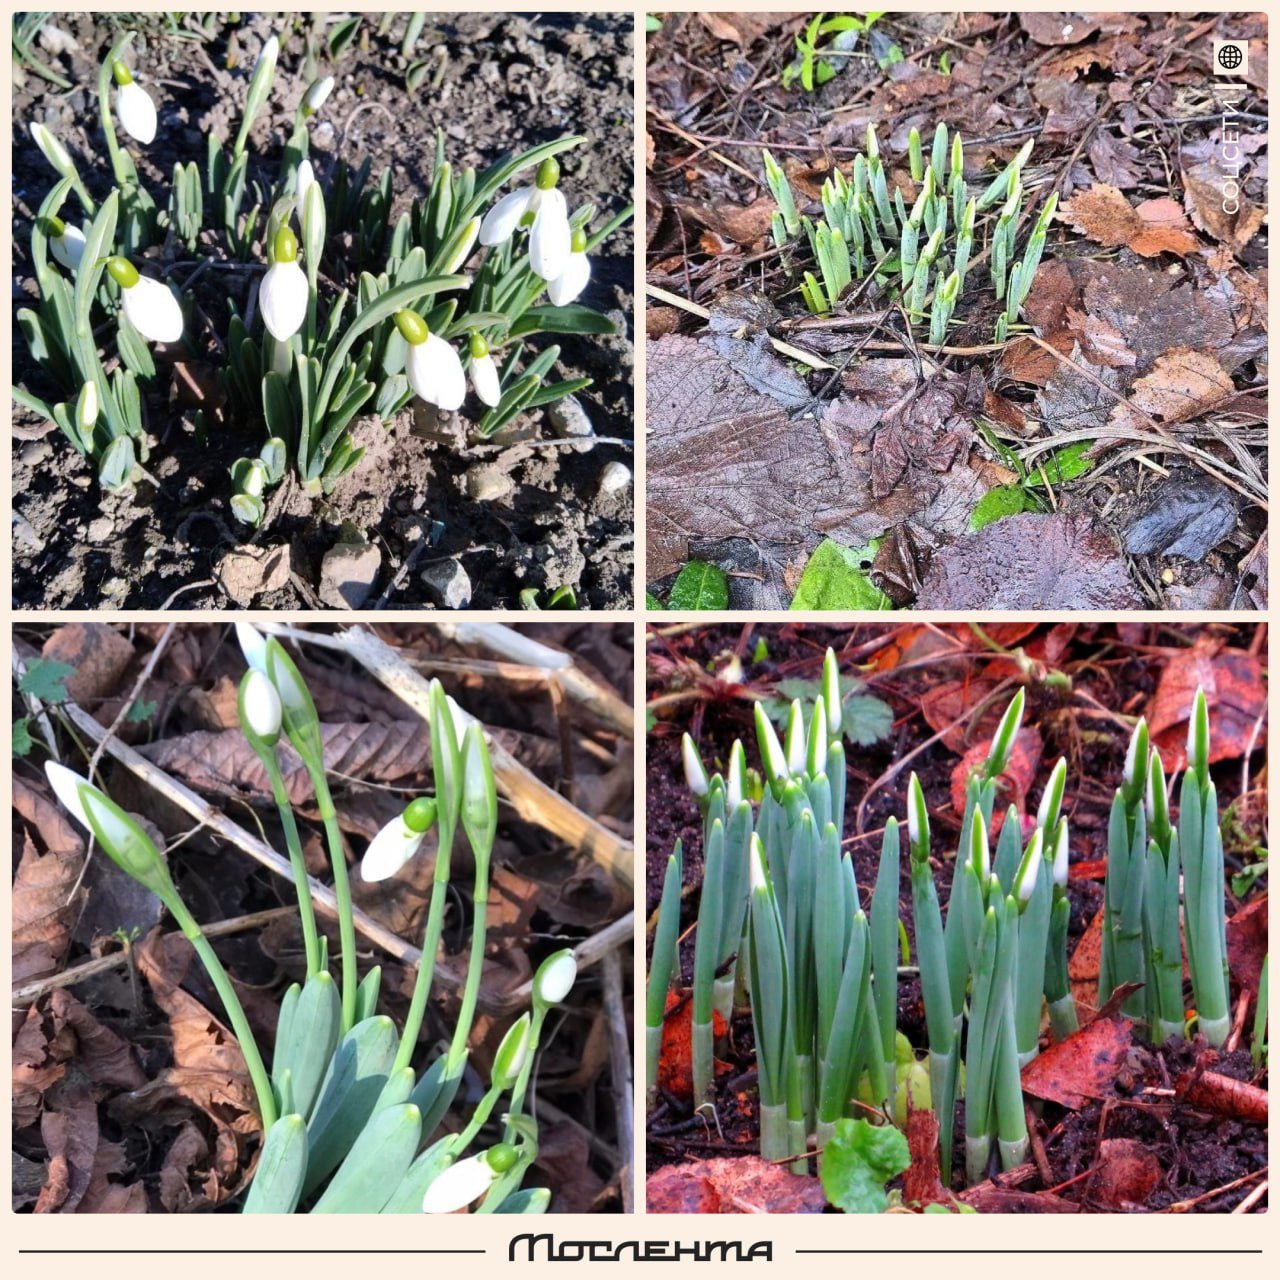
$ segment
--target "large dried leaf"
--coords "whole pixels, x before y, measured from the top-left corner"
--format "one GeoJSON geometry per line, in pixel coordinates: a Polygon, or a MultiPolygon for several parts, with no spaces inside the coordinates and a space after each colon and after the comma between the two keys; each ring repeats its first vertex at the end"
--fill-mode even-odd
{"type": "Polygon", "coordinates": [[[1065,512],[1052,515],[1020,514],[1002,519],[934,554],[917,603],[920,608],[955,609],[1111,609],[1135,607],[1139,601],[1128,580],[1125,563],[1110,537],[1096,530],[1087,516],[1065,512]]]}
{"type": "Polygon", "coordinates": [[[35,1204],[35,1213],[74,1212],[90,1185],[99,1133],[97,1106],[84,1078],[66,1078],[50,1090],[41,1120],[41,1137],[48,1155],[45,1183],[35,1204]]]}
{"type": "Polygon", "coordinates": [[[1053,1044],[1022,1070],[1023,1090],[1035,1097],[1058,1103],[1071,1109],[1079,1109],[1089,1101],[1110,1095],[1116,1073],[1126,1058],[1132,1040],[1133,1026],[1126,1018],[1099,1017],[1058,1044],[1053,1044]]]}
{"type": "Polygon", "coordinates": [[[12,889],[12,976],[14,983],[24,983],[56,973],[66,952],[75,920],[77,905],[70,897],[83,865],[84,841],[62,810],[20,777],[13,778],[13,802],[16,813],[37,832],[47,852],[42,855],[29,835],[24,836],[21,857],[14,877],[12,889]]]}
{"type": "Polygon", "coordinates": [[[1120,190],[1104,183],[1097,183],[1060,207],[1059,216],[1090,239],[1109,247],[1127,247],[1144,258],[1166,253],[1184,256],[1200,246],[1181,208],[1175,201],[1165,198],[1147,200],[1133,208],[1120,190]]]}
{"type": "Polygon", "coordinates": [[[1183,168],[1182,175],[1186,211],[1196,226],[1237,253],[1249,243],[1261,228],[1265,217],[1265,209],[1250,203],[1239,190],[1232,200],[1226,198],[1226,183],[1236,181],[1236,175],[1225,173],[1213,160],[1183,168]]]}
{"type": "Polygon", "coordinates": [[[1237,517],[1236,500],[1231,491],[1199,472],[1189,475],[1177,475],[1154,486],[1140,515],[1125,532],[1125,548],[1131,554],[1162,554],[1200,561],[1234,529],[1237,517]]]}
{"type": "Polygon", "coordinates": [[[1112,426],[1137,429],[1145,427],[1147,415],[1166,424],[1188,421],[1220,405],[1232,396],[1235,390],[1231,377],[1212,354],[1196,350],[1176,348],[1159,357],[1150,373],[1134,382],[1127,403],[1116,405],[1110,420],[1112,426]]]}
{"type": "Polygon", "coordinates": [[[721,1214],[746,1213],[822,1213],[827,1205],[819,1178],[792,1174],[785,1168],[752,1155],[733,1158],[721,1158],[664,1167],[647,1179],[646,1208],[652,1214],[681,1213],[721,1214]]]}
{"type": "Polygon", "coordinates": [[[75,667],[75,673],[67,678],[66,688],[70,699],[92,710],[92,704],[118,691],[119,683],[134,654],[134,647],[118,630],[104,623],[70,623],[60,627],[49,636],[42,649],[42,657],[75,667]]]}

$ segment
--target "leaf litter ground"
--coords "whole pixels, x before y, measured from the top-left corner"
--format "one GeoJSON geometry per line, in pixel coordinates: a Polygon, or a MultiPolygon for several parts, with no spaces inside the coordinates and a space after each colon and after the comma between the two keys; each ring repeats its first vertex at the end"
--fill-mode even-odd
{"type": "MultiPolygon", "coordinates": [[[[883,608],[1262,608],[1266,603],[1266,209],[1265,20],[1259,15],[912,14],[882,19],[815,93],[780,83],[807,18],[787,15],[668,15],[648,43],[648,585],[659,595],[689,558],[718,562],[729,575],[732,608],[787,607],[812,553],[828,541],[866,559],[883,608]],[[929,138],[937,121],[965,138],[966,166],[992,176],[1031,137],[1037,143],[1023,180],[1038,205],[1053,190],[1062,198],[1021,324],[1002,347],[991,343],[997,310],[989,286],[966,292],[942,354],[920,346],[886,296],[855,287],[827,318],[808,315],[773,246],[760,150],[768,146],[784,166],[801,208],[818,212],[819,187],[835,165],[846,169],[872,122],[908,206],[915,194],[905,162],[910,128],[929,138]],[[1250,71],[1229,98],[1209,71],[1213,39],[1250,40],[1250,71]],[[1239,198],[1225,201],[1233,147],[1240,148],[1239,198]],[[809,352],[813,369],[775,349],[775,340],[809,352]],[[892,43],[904,57],[882,69],[873,56],[892,43]]],[[[853,569],[816,607],[860,606],[853,569]]]]}
{"type": "MultiPolygon", "coordinates": [[[[1225,821],[1228,881],[1266,848],[1265,626],[1001,622],[984,627],[864,623],[842,628],[804,624],[650,628],[647,661],[649,705],[646,906],[650,942],[667,859],[677,838],[684,850],[679,989],[664,1030],[660,1096],[648,1122],[649,1207],[659,1212],[820,1212],[824,1202],[815,1177],[780,1178],[759,1160],[752,1017],[740,1010],[718,1046],[714,1120],[693,1114],[687,988],[691,980],[702,861],[701,825],[684,780],[679,735],[690,731],[709,767],[722,768],[739,736],[755,762],[752,705],[818,678],[828,644],[864,681],[845,708],[869,697],[887,702],[891,715],[859,721],[865,745],[849,748],[845,841],[864,891],[874,882],[885,819],[903,817],[909,773],[920,774],[943,863],[935,869],[944,912],[969,767],[986,754],[1000,715],[1018,683],[1027,685],[1027,710],[996,809],[1037,797],[1059,755],[1069,761],[1066,800],[1072,831],[1070,974],[1083,1025],[1096,1007],[1102,896],[1111,780],[1122,771],[1132,718],[1144,714],[1171,771],[1182,768],[1188,713],[1197,685],[1208,689],[1215,763],[1225,821]]],[[[1127,1022],[1103,1015],[1061,1045],[1049,1046],[1024,1074],[1039,1154],[995,1184],[939,1189],[928,1155],[936,1142],[907,1130],[914,1161],[901,1183],[905,1199],[950,1201],[949,1191],[982,1212],[1229,1211],[1265,1181],[1267,1163],[1266,1084],[1243,1049],[1215,1056],[1200,1043],[1154,1051],[1127,1022]]],[[[1237,1016],[1249,1028],[1266,939],[1266,883],[1230,889],[1228,935],[1237,1016]]],[[[899,984],[898,1024],[919,1055],[927,1045],[919,980],[907,976],[899,984]]],[[[915,955],[909,879],[903,874],[901,919],[915,955]]]]}
{"type": "MultiPolygon", "coordinates": [[[[51,797],[39,766],[51,737],[69,764],[81,762],[73,739],[54,726],[68,700],[108,726],[124,711],[117,733],[155,766],[280,851],[286,847],[266,780],[249,762],[237,724],[236,695],[243,664],[228,628],[203,625],[145,626],[74,625],[24,628],[18,635],[50,719],[28,726],[41,745],[14,761],[13,1003],[14,1209],[20,1212],[235,1212],[261,1143],[251,1084],[214,989],[157,901],[98,852],[86,864],[83,834],[51,797]],[[148,679],[138,682],[160,644],[165,647],[148,679]]],[[[584,815],[629,840],[633,790],[631,741],[528,669],[489,660],[421,626],[383,627],[379,634],[405,660],[440,679],[515,760],[584,815]]],[[[485,971],[462,1106],[475,1103],[499,1040],[515,1014],[511,999],[547,953],[594,936],[630,909],[631,894],[545,824],[517,817],[503,805],[495,853],[485,971]]],[[[107,755],[100,774],[111,795],[150,825],[194,914],[211,932],[265,1053],[270,1054],[280,994],[305,968],[291,888],[235,847],[214,836],[107,755]]],[[[554,1188],[553,1212],[621,1209],[622,1140],[598,967],[584,969],[538,1065],[540,1158],[531,1182],[554,1188]]],[[[299,662],[318,706],[340,823],[353,857],[410,796],[433,790],[426,727],[360,665],[339,654],[303,645],[299,662]]],[[[531,624],[529,636],[569,654],[583,684],[630,702],[632,641],[629,627],[531,624]]],[[[459,840],[437,979],[418,1057],[452,1033],[470,943],[469,852],[459,840]]],[[[420,943],[435,857],[425,852],[391,882],[352,885],[356,906],[404,940],[420,943]]],[[[327,862],[311,789],[300,769],[285,770],[312,872],[328,882],[327,862]]],[[[414,971],[361,938],[361,969],[383,964],[381,1011],[403,1021],[414,971]]],[[[624,998],[629,999],[630,964],[622,963],[624,998]]]]}

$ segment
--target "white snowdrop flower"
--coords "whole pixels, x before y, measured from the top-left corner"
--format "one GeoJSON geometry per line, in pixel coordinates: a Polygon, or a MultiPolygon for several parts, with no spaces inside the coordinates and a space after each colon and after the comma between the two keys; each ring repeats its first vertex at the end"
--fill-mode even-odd
{"type": "Polygon", "coordinates": [[[566,200],[557,187],[560,171],[558,161],[548,158],[539,165],[533,186],[520,189],[505,196],[492,207],[482,222],[479,234],[480,243],[489,246],[504,243],[521,226],[530,226],[529,254],[532,270],[543,280],[554,280],[564,274],[573,247],[566,200]]]}
{"type": "Polygon", "coordinates": [[[259,71],[270,67],[273,71],[277,61],[279,49],[279,38],[273,33],[263,45],[254,67],[253,76],[257,76],[259,71]]]}
{"type": "Polygon", "coordinates": [[[98,390],[96,382],[90,381],[83,384],[76,402],[75,423],[82,436],[87,438],[98,420],[100,409],[98,390]]]}
{"type": "Polygon", "coordinates": [[[1015,877],[1014,892],[1018,901],[1024,904],[1029,902],[1035,891],[1040,870],[1040,864],[1044,861],[1043,846],[1043,832],[1038,828],[1033,834],[1029,842],[1020,867],[1015,877]]]}
{"type": "Polygon", "coordinates": [[[1069,876],[1069,830],[1067,818],[1061,818],[1056,834],[1053,855],[1052,872],[1054,884],[1061,889],[1065,889],[1067,885],[1069,876]]]}
{"type": "Polygon", "coordinates": [[[261,671],[251,669],[247,674],[243,683],[240,702],[240,711],[245,724],[256,737],[272,742],[278,738],[282,721],[282,708],[279,696],[273,684],[261,671]]]}
{"type": "Polygon", "coordinates": [[[1145,750],[1147,746],[1147,738],[1145,717],[1141,717],[1132,734],[1127,748],[1123,774],[1126,785],[1132,786],[1139,767],[1146,769],[1146,760],[1138,761],[1139,749],[1145,750]]]}
{"type": "Polygon", "coordinates": [[[432,1181],[424,1195],[422,1212],[434,1214],[449,1214],[464,1209],[489,1190],[496,1176],[496,1172],[486,1158],[485,1152],[458,1162],[447,1169],[432,1181]]]}
{"type": "Polygon", "coordinates": [[[259,304],[267,331],[279,342],[287,342],[301,327],[306,317],[309,294],[309,288],[306,276],[298,262],[298,248],[296,236],[286,224],[278,229],[274,242],[274,260],[260,285],[259,304]]]}
{"type": "Polygon", "coordinates": [[[472,384],[479,399],[488,406],[492,407],[498,405],[501,399],[501,389],[499,373],[484,336],[474,332],[470,340],[470,373],[472,384]]]}
{"type": "Polygon", "coordinates": [[[303,114],[307,116],[315,114],[331,94],[335,84],[334,77],[330,75],[315,82],[309,87],[304,97],[302,106],[303,114]]]}
{"type": "Polygon", "coordinates": [[[153,343],[172,343],[180,339],[183,331],[183,317],[180,304],[169,288],[161,282],[140,275],[135,267],[125,258],[113,257],[107,260],[106,269],[122,290],[122,304],[125,316],[143,338],[153,343]]]}
{"type": "Polygon", "coordinates": [[[580,228],[572,232],[571,249],[563,271],[560,275],[548,281],[547,289],[550,302],[557,306],[566,305],[576,300],[585,289],[590,279],[591,267],[586,252],[586,232],[580,228]]]}
{"type": "Polygon", "coordinates": [[[83,230],[79,227],[67,224],[57,217],[50,217],[48,221],[47,233],[49,250],[56,261],[73,272],[79,266],[85,246],[85,236],[83,230]]]}
{"type": "Polygon", "coordinates": [[[236,636],[247,665],[252,669],[266,674],[266,640],[256,628],[247,622],[235,622],[236,636]]]}
{"type": "Polygon", "coordinates": [[[371,883],[388,879],[393,876],[416,855],[436,817],[436,802],[429,798],[421,797],[414,801],[399,815],[381,829],[370,843],[360,864],[361,879],[371,883]]]}
{"type": "Polygon", "coordinates": [[[113,66],[113,75],[117,85],[116,109],[122,128],[135,140],[145,145],[153,142],[157,129],[157,116],[155,104],[147,93],[134,80],[129,68],[121,61],[117,60],[113,66]]]}
{"type": "Polygon", "coordinates": [[[540,1003],[550,1006],[561,1003],[569,993],[575,982],[578,968],[575,953],[570,949],[564,949],[547,958],[539,967],[533,980],[534,996],[540,1003]]]}
{"type": "Polygon", "coordinates": [[[691,793],[697,797],[707,796],[709,789],[709,782],[707,774],[696,745],[690,734],[684,733],[681,742],[682,757],[686,783],[691,793]]]}
{"type": "Polygon", "coordinates": [[[443,410],[457,410],[466,397],[466,378],[459,355],[450,344],[428,330],[426,323],[414,311],[402,310],[396,314],[396,324],[408,344],[406,371],[410,385],[421,399],[443,410]]]}

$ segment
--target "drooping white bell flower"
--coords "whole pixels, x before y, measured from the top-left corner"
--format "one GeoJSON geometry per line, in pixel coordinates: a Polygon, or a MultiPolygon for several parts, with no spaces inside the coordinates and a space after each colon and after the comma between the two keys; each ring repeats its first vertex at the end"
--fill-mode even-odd
{"type": "Polygon", "coordinates": [[[560,172],[559,163],[550,156],[539,165],[533,186],[520,189],[505,196],[492,207],[481,223],[479,238],[481,244],[491,246],[503,243],[521,226],[530,227],[529,252],[531,269],[543,280],[553,280],[561,276],[567,267],[572,245],[566,200],[557,187],[560,172]]]}
{"type": "Polygon", "coordinates": [[[48,247],[55,260],[70,271],[77,269],[82,257],[85,245],[85,236],[82,228],[64,223],[61,219],[55,216],[48,219],[47,238],[48,247]]]}
{"type": "Polygon", "coordinates": [[[416,313],[405,309],[395,315],[396,324],[408,345],[406,371],[410,385],[421,399],[443,410],[457,410],[466,397],[466,378],[460,358],[452,346],[437,335],[430,333],[426,324],[416,313]]]}
{"type": "Polygon", "coordinates": [[[495,1179],[496,1172],[486,1158],[486,1153],[481,1153],[458,1162],[447,1169],[432,1181],[424,1195],[422,1212],[433,1214],[452,1214],[464,1209],[488,1191],[495,1179]]]}
{"type": "Polygon", "coordinates": [[[309,294],[307,278],[299,263],[297,238],[287,225],[281,225],[274,239],[274,260],[260,285],[259,304],[267,331],[279,342],[287,342],[301,327],[306,317],[309,294]]]}
{"type": "Polygon", "coordinates": [[[470,340],[470,373],[472,384],[479,399],[488,406],[493,407],[499,404],[501,396],[500,376],[486,341],[480,333],[474,333],[470,340]]]}
{"type": "Polygon", "coordinates": [[[129,69],[122,61],[116,60],[113,66],[113,75],[117,85],[116,107],[121,126],[135,140],[145,145],[153,142],[157,129],[157,116],[155,104],[145,90],[135,82],[129,69]]]}
{"type": "Polygon", "coordinates": [[[329,75],[313,83],[308,89],[303,99],[302,110],[304,116],[314,115],[320,108],[332,92],[335,83],[333,75],[329,75]]]}
{"type": "Polygon", "coordinates": [[[548,280],[547,288],[549,301],[556,306],[566,305],[576,300],[586,287],[590,279],[591,267],[586,251],[586,233],[580,228],[572,233],[571,249],[564,269],[560,275],[548,280]]]}
{"type": "Polygon", "coordinates": [[[107,271],[120,287],[122,292],[122,304],[125,316],[143,338],[153,343],[172,343],[180,339],[183,331],[183,315],[178,301],[166,284],[140,275],[136,269],[126,258],[110,257],[106,265],[107,271]]]}
{"type": "Polygon", "coordinates": [[[361,879],[371,883],[388,879],[394,875],[415,856],[436,817],[436,801],[427,797],[421,797],[414,801],[399,815],[381,829],[370,843],[360,864],[361,879]]]}

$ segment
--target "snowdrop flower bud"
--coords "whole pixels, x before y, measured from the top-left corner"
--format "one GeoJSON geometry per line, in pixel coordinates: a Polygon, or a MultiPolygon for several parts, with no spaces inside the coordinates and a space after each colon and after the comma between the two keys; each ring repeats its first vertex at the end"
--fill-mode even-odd
{"type": "Polygon", "coordinates": [[[77,398],[75,414],[76,425],[82,437],[87,439],[98,419],[100,409],[98,391],[95,381],[84,383],[77,398]]]}
{"type": "Polygon", "coordinates": [[[465,226],[463,234],[453,255],[442,265],[443,274],[450,274],[456,272],[466,261],[477,241],[481,228],[481,218],[473,217],[465,226]]]}
{"type": "Polygon", "coordinates": [[[500,377],[486,341],[480,333],[473,333],[470,340],[470,370],[472,383],[478,397],[486,405],[492,407],[498,405],[501,399],[500,377]]]}
{"type": "Polygon", "coordinates": [[[298,248],[296,236],[287,225],[281,225],[274,239],[274,260],[260,286],[259,303],[265,325],[269,333],[279,342],[287,342],[301,327],[306,317],[309,294],[307,278],[298,261],[298,248]]]}
{"type": "Polygon", "coordinates": [[[172,887],[165,864],[154,844],[138,824],[98,788],[73,771],[51,760],[45,764],[46,776],[59,801],[98,841],[108,855],[127,874],[167,901],[172,887]]]}
{"type": "Polygon", "coordinates": [[[430,828],[435,822],[437,809],[436,802],[429,798],[421,797],[409,805],[401,814],[383,827],[369,844],[360,866],[361,879],[368,883],[389,879],[415,856],[430,828]]]}
{"type": "Polygon", "coordinates": [[[273,684],[261,671],[250,669],[241,680],[238,709],[241,725],[249,733],[269,745],[274,745],[280,734],[282,719],[282,708],[279,696],[273,684]]]}
{"type": "Polygon", "coordinates": [[[1188,767],[1195,770],[1203,786],[1208,780],[1209,746],[1209,716],[1206,696],[1202,687],[1197,687],[1188,727],[1187,750],[1188,767]]]}
{"type": "Polygon", "coordinates": [[[509,1089],[515,1085],[523,1068],[529,1049],[531,1025],[531,1016],[527,1011],[508,1029],[495,1056],[491,1073],[491,1083],[501,1089],[509,1089]]]}
{"type": "Polygon", "coordinates": [[[75,172],[74,164],[70,155],[62,144],[45,125],[32,121],[29,125],[30,135],[49,163],[59,174],[65,177],[75,172]]]}
{"type": "Polygon", "coordinates": [[[843,705],[840,687],[838,662],[832,648],[828,647],[824,657],[822,681],[823,702],[827,715],[827,724],[828,734],[831,739],[840,741],[843,731],[843,705]]]}
{"type": "Polygon", "coordinates": [[[1123,776],[1127,788],[1132,788],[1140,773],[1145,778],[1147,766],[1148,732],[1145,717],[1139,720],[1131,737],[1126,754],[1123,776]]]}
{"type": "Polygon", "coordinates": [[[121,126],[135,140],[145,145],[153,142],[157,129],[157,116],[155,104],[147,93],[135,82],[129,69],[122,61],[116,60],[112,69],[117,88],[116,107],[121,126]]]}
{"type": "Polygon", "coordinates": [[[550,955],[539,967],[533,979],[533,992],[535,1001],[546,1006],[560,1004],[567,996],[575,983],[577,972],[577,959],[572,949],[565,949],[550,955]]]}
{"type": "Polygon", "coordinates": [[[1052,872],[1054,884],[1060,889],[1065,890],[1068,882],[1069,868],[1069,831],[1068,820],[1064,817],[1059,822],[1055,835],[1052,872]]]}
{"type": "Polygon", "coordinates": [[[423,400],[443,410],[457,410],[463,402],[466,394],[466,378],[459,356],[450,344],[429,331],[425,321],[414,312],[406,309],[396,313],[395,321],[408,346],[406,369],[409,382],[416,394],[423,400]]]}
{"type": "Polygon", "coordinates": [[[731,814],[743,803],[747,793],[747,769],[745,752],[740,740],[735,740],[730,752],[726,783],[726,810],[731,814]]]}
{"type": "Polygon", "coordinates": [[[1019,903],[1024,905],[1029,902],[1036,888],[1041,863],[1044,859],[1043,852],[1043,833],[1038,827],[1029,841],[1020,866],[1014,880],[1014,893],[1019,903]]]}
{"type": "Polygon", "coordinates": [[[576,300],[589,283],[591,272],[590,262],[586,253],[586,233],[580,228],[572,232],[571,247],[563,272],[559,276],[548,281],[548,296],[551,303],[558,306],[566,305],[576,300]]]}
{"type": "Polygon", "coordinates": [[[307,191],[316,183],[313,167],[309,159],[304,159],[298,164],[296,187],[298,216],[301,219],[307,191]]]}
{"type": "Polygon", "coordinates": [[[330,75],[315,82],[309,87],[303,99],[302,108],[304,116],[310,116],[317,113],[334,88],[334,77],[330,75]]]}
{"type": "Polygon", "coordinates": [[[235,622],[235,629],[237,638],[247,665],[252,669],[266,674],[266,641],[260,632],[251,624],[244,622],[235,622]]]}
{"type": "Polygon", "coordinates": [[[681,746],[684,771],[688,788],[695,797],[702,797],[708,795],[709,785],[707,773],[692,737],[687,733],[682,736],[681,746]]]}
{"type": "Polygon", "coordinates": [[[764,865],[763,846],[758,835],[753,833],[750,839],[749,851],[749,879],[751,892],[768,891],[768,882],[764,865]]]}
{"type": "Polygon", "coordinates": [[[259,458],[255,458],[250,461],[249,466],[242,485],[241,492],[251,497],[261,497],[265,489],[266,477],[266,466],[259,458]]]}
{"type": "Polygon", "coordinates": [[[119,257],[110,257],[106,265],[107,272],[121,288],[123,309],[126,317],[143,338],[154,343],[171,343],[181,339],[183,328],[182,311],[178,301],[168,287],[161,282],[140,276],[136,268],[126,259],[119,257]]]}
{"type": "Polygon", "coordinates": [[[64,223],[60,218],[54,216],[47,219],[45,229],[48,240],[48,247],[55,260],[63,266],[73,271],[77,268],[82,258],[85,244],[85,236],[81,228],[64,223]]]}
{"type": "Polygon", "coordinates": [[[912,856],[918,860],[927,861],[929,856],[930,834],[927,804],[918,776],[913,771],[908,785],[907,814],[909,845],[912,856]]]}

